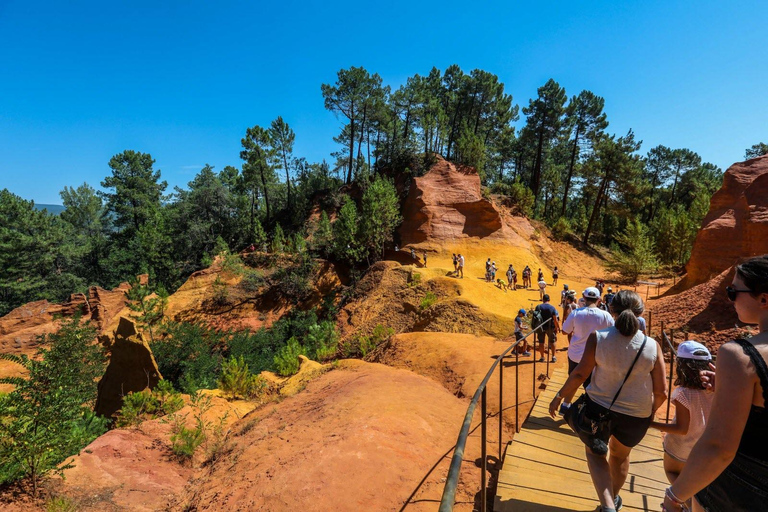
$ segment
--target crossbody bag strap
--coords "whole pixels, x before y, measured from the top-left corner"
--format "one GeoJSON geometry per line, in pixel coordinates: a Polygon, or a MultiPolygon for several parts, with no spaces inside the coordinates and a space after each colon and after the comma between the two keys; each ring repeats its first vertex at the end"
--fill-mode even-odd
{"type": "Polygon", "coordinates": [[[647,342],[647,335],[645,335],[644,340],[639,350],[622,383],[620,387],[616,393],[608,409],[609,410],[611,409],[618,397],[624,385],[628,379],[644,348],[647,342]]]}

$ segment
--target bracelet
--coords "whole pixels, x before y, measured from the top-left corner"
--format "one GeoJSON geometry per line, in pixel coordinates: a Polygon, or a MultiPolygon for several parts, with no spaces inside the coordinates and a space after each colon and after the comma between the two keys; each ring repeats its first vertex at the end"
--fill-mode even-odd
{"type": "Polygon", "coordinates": [[[556,400],[557,399],[563,400],[563,398],[561,394],[560,395],[560,391],[558,391],[555,396],[556,400]]]}
{"type": "Polygon", "coordinates": [[[666,496],[672,501],[676,504],[681,505],[685,505],[686,502],[677,497],[672,490],[670,485],[670,487],[666,488],[665,493],[666,496]]]}

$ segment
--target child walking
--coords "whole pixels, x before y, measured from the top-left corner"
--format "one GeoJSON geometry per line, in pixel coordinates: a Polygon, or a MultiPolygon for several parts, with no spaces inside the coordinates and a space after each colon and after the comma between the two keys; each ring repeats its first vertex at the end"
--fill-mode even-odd
{"type": "MultiPolygon", "coordinates": [[[[522,330],[523,328],[523,320],[526,315],[526,309],[519,309],[518,314],[514,320],[515,324],[515,332],[516,341],[522,340],[524,337],[522,330]]],[[[526,357],[531,356],[531,354],[527,341],[523,341],[517,348],[518,353],[522,352],[521,356],[526,357]]]]}
{"type": "Polygon", "coordinates": [[[670,484],[674,482],[680,474],[692,449],[704,431],[710,410],[714,393],[705,390],[699,372],[708,369],[712,358],[708,349],[702,344],[695,341],[685,341],[679,345],[676,369],[677,373],[676,388],[669,399],[674,402],[676,414],[672,423],[652,422],[651,426],[666,433],[663,443],[664,449],[664,469],[670,484]]]}

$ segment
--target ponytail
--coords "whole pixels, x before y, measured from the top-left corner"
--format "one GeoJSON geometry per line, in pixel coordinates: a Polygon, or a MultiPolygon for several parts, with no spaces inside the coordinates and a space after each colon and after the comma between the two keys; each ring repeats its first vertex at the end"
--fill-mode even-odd
{"type": "Polygon", "coordinates": [[[611,309],[617,317],[615,321],[615,327],[623,336],[634,336],[640,328],[640,323],[637,317],[643,313],[644,309],[644,305],[642,300],[638,294],[629,290],[622,290],[615,295],[610,304],[611,309]]]}

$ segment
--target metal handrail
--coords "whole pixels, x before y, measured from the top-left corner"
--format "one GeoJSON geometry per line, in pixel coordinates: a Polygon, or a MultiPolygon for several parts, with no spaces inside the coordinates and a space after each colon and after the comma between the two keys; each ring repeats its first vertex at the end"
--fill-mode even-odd
{"type": "MultiPolygon", "coordinates": [[[[553,319],[549,318],[522,338],[511,345],[500,355],[496,359],[475,392],[467,410],[455,447],[439,508],[439,512],[452,512],[454,506],[456,490],[465,447],[474,413],[478,400],[482,398],[481,408],[482,412],[482,441],[481,511],[487,510],[486,476],[487,468],[486,445],[486,386],[495,369],[507,354],[534,333],[543,327],[553,319]]],[[[518,364],[516,364],[516,415],[515,419],[516,431],[519,432],[518,396],[518,364]]],[[[501,435],[503,404],[499,406],[499,460],[501,460],[501,435]]],[[[500,403],[503,398],[503,364],[500,368],[500,403]]],[[[536,378],[535,369],[535,341],[534,344],[533,360],[534,364],[534,387],[536,378]]],[[[516,350],[516,363],[519,363],[519,356],[516,350]]]]}

